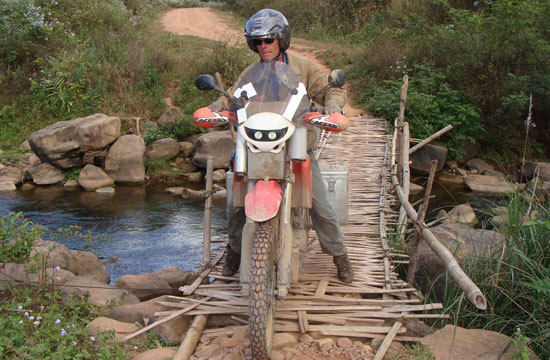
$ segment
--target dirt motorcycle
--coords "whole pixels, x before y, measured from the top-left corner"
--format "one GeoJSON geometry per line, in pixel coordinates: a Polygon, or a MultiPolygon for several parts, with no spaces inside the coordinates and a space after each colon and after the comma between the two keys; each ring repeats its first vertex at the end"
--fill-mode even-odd
{"type": "MultiPolygon", "coordinates": [[[[283,62],[260,62],[248,68],[231,95],[224,91],[210,75],[201,75],[194,81],[199,90],[216,90],[224,94],[230,101],[229,109],[219,112],[204,108],[197,110],[193,116],[195,123],[203,128],[230,123],[236,126],[237,132],[233,166],[232,186],[228,188],[228,200],[232,198],[234,208],[245,207],[246,221],[242,234],[240,280],[243,296],[249,298],[249,332],[252,354],[255,359],[267,358],[271,349],[274,331],[276,297],[284,298],[293,282],[297,282],[301,261],[308,248],[308,233],[310,226],[308,211],[312,205],[312,187],[309,155],[307,151],[307,131],[317,131],[312,125],[329,132],[340,132],[348,127],[348,119],[342,114],[323,115],[309,102],[307,92],[299,74],[283,62]]],[[[345,73],[341,70],[335,70],[329,76],[329,82],[319,93],[330,87],[341,87],[345,82],[345,73]]]]}

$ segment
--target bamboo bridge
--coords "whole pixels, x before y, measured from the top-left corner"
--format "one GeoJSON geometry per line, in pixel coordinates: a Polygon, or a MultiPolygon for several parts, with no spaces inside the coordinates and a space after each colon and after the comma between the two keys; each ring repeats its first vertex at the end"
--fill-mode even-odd
{"type": "MultiPolygon", "coordinates": [[[[425,303],[422,294],[411,285],[416,270],[415,247],[421,236],[445,262],[447,269],[453,278],[477,307],[483,309],[485,300],[479,290],[462,271],[451,253],[435,239],[423,221],[423,211],[421,206],[418,215],[408,201],[408,157],[409,151],[408,124],[403,122],[404,104],[400,116],[396,121],[394,134],[387,134],[387,121],[369,116],[359,116],[350,119],[350,128],[345,132],[331,136],[320,158],[321,165],[347,165],[349,181],[348,224],[342,228],[349,256],[355,272],[355,280],[350,285],[338,281],[332,257],[322,253],[319,247],[308,252],[301,268],[298,283],[292,285],[287,298],[277,301],[275,331],[305,333],[314,331],[326,336],[341,336],[367,339],[384,338],[374,360],[382,359],[392,341],[415,342],[417,338],[405,335],[408,319],[425,319],[442,318],[446,316],[437,311],[443,308],[440,303],[425,303]],[[398,238],[403,235],[409,215],[415,234],[412,244],[411,265],[408,282],[401,279],[394,269],[397,264],[409,262],[409,255],[394,252],[388,244],[388,237],[398,238]]],[[[241,296],[238,274],[231,278],[222,276],[221,271],[226,241],[213,239],[213,244],[219,246],[211,251],[210,262],[201,269],[199,278],[192,284],[181,288],[183,296],[173,297],[174,302],[162,305],[171,305],[177,309],[157,315],[167,316],[158,322],[166,321],[180,315],[194,316],[194,325],[199,328],[198,334],[187,334],[178,352],[185,347],[188,354],[177,359],[188,358],[201,336],[213,339],[222,334],[230,335],[247,327],[248,301],[241,296]],[[205,328],[206,316],[229,315],[235,324],[218,328],[205,328]]],[[[433,177],[432,170],[424,201],[426,208],[433,177]]],[[[406,82],[402,94],[402,105],[406,97],[406,82]]]]}

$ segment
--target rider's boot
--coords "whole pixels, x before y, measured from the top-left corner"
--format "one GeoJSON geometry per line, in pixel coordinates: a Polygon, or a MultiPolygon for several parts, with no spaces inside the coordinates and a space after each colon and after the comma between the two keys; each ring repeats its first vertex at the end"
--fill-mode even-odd
{"type": "Polygon", "coordinates": [[[223,276],[232,276],[239,270],[241,258],[241,254],[236,252],[230,247],[228,247],[228,250],[225,261],[223,266],[222,273],[223,276]]]}
{"type": "Polygon", "coordinates": [[[333,257],[333,261],[337,268],[338,279],[345,283],[349,283],[353,282],[354,278],[354,274],[352,266],[347,254],[342,255],[333,257]]]}

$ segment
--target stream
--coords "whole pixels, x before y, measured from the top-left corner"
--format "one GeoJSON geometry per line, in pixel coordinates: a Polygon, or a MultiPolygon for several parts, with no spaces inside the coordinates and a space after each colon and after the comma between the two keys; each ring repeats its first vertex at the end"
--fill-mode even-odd
{"type": "MultiPolygon", "coordinates": [[[[116,261],[105,263],[113,284],[122,275],[147,273],[171,266],[177,266],[184,270],[194,270],[202,262],[203,206],[200,202],[188,201],[164,191],[166,186],[157,185],[125,186],[117,185],[115,194],[103,194],[66,189],[61,186],[37,187],[31,190],[18,190],[14,192],[0,192],[0,216],[21,212],[24,217],[36,224],[43,225],[54,232],[45,232],[44,240],[54,240],[63,243],[70,249],[82,249],[85,239],[56,235],[55,229],[75,226],[84,234],[91,231],[94,237],[101,238],[85,251],[91,251],[103,258],[117,257],[116,261]]],[[[212,208],[212,239],[222,239],[226,237],[225,212],[221,203],[212,208]]]]}

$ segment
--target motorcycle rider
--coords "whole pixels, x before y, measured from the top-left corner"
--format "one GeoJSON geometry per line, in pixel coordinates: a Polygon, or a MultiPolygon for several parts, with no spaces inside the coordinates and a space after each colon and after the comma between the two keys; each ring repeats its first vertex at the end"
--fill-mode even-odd
{"type": "MultiPolygon", "coordinates": [[[[260,55],[260,61],[278,61],[285,62],[299,74],[310,98],[328,83],[327,77],[318,67],[308,60],[286,53],[290,43],[290,28],[287,20],[280,12],[270,9],[263,9],[254,14],[247,22],[245,28],[245,38],[250,49],[260,55]]],[[[313,227],[318,235],[323,252],[332,255],[336,266],[339,280],[346,283],[351,283],[354,278],[353,269],[347,254],[337,216],[328,201],[326,188],[323,182],[319,166],[312,153],[312,149],[318,143],[318,130],[307,123],[307,147],[311,162],[312,184],[312,207],[310,211],[313,227]]],[[[241,257],[240,251],[242,232],[246,219],[244,208],[234,208],[231,202],[228,206],[228,224],[229,250],[221,273],[226,276],[232,276],[239,270],[241,257]]],[[[338,88],[329,88],[313,99],[317,103],[323,105],[326,113],[331,114],[340,111],[346,101],[346,93],[344,89],[338,88]]],[[[213,111],[220,111],[229,107],[229,102],[226,96],[222,96],[208,107],[213,111]]],[[[244,70],[237,82],[238,83],[247,70],[244,70]]]]}

